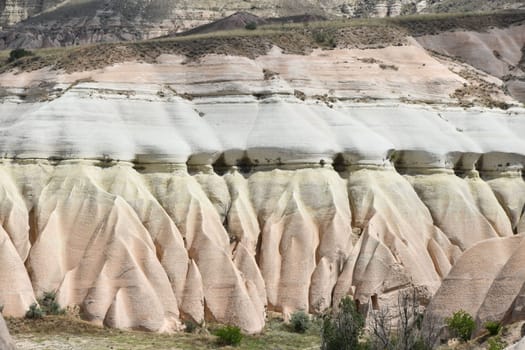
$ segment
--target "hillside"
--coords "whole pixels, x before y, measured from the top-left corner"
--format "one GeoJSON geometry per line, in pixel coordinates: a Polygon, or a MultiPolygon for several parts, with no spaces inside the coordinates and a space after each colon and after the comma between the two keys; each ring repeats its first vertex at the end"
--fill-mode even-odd
{"type": "Polygon", "coordinates": [[[273,18],[308,15],[327,17],[331,19],[396,16],[402,14],[413,14],[423,12],[443,12],[488,11],[522,7],[525,2],[511,0],[485,1],[481,4],[477,1],[444,1],[358,0],[351,1],[341,0],[306,1],[288,0],[241,1],[213,0],[180,1],[160,0],[151,1],[139,0],[119,0],[115,1],[97,0],[38,1],[34,0],[1,0],[0,5],[0,40],[0,49],[21,47],[30,48],[75,45],[99,42],[109,42],[129,40],[141,40],[176,33],[218,20],[238,12],[248,12],[261,18],[273,18]]]}
{"type": "MultiPolygon", "coordinates": [[[[458,91],[457,98],[460,104],[471,105],[471,99],[484,106],[504,105],[500,97],[493,96],[510,94],[520,101],[525,101],[523,90],[522,49],[525,38],[521,30],[525,17],[525,11],[516,11],[485,14],[425,15],[379,19],[344,20],[291,24],[277,23],[276,19],[266,20],[248,13],[239,13],[193,29],[183,35],[167,36],[161,39],[132,42],[111,43],[62,49],[45,49],[36,51],[36,55],[24,58],[11,63],[1,62],[2,54],[0,50],[0,72],[15,69],[30,71],[44,68],[61,69],[70,72],[99,69],[109,65],[132,60],[154,64],[161,54],[177,54],[186,56],[190,60],[197,60],[209,54],[235,55],[253,58],[266,54],[275,46],[290,54],[307,55],[315,49],[369,49],[393,46],[407,46],[414,40],[430,51],[454,62],[464,62],[500,80],[499,82],[465,69],[459,75],[474,85],[458,91]],[[245,24],[254,21],[262,23],[256,30],[245,30],[245,24]],[[466,40],[471,45],[455,45],[460,40],[466,40]],[[500,46],[511,41],[511,46],[500,46]],[[481,51],[488,53],[481,56],[477,53],[481,51]]],[[[308,21],[312,17],[291,17],[308,21]]],[[[8,51],[3,52],[5,58],[8,51]]]]}
{"type": "MultiPolygon", "coordinates": [[[[135,40],[145,33],[136,24],[157,28],[143,16],[171,9],[152,2],[140,11],[125,2],[108,3],[106,16],[90,1],[76,1],[16,24],[11,34],[26,24],[62,26],[63,22],[96,17],[85,42],[126,34],[121,41],[17,51],[0,50],[0,304],[17,343],[31,349],[39,341],[54,349],[60,342],[78,349],[88,340],[76,332],[84,330],[94,348],[113,346],[133,338],[145,348],[163,346],[179,335],[181,348],[190,348],[193,340],[208,348],[214,337],[204,334],[182,335],[184,324],[200,325],[203,331],[218,324],[238,325],[247,335],[246,346],[272,347],[290,315],[300,309],[316,316],[336,306],[344,296],[351,296],[364,316],[396,308],[402,295],[413,295],[417,308],[428,307],[425,321],[436,317],[440,330],[446,317],[462,306],[475,316],[479,332],[487,320],[516,324],[511,339],[517,341],[523,320],[524,293],[525,167],[525,10],[482,13],[426,14],[381,18],[334,19],[326,15],[242,11],[179,33],[167,32],[153,39],[135,40]],[[61,306],[69,308],[71,316],[32,321],[18,319],[46,292],[52,292],[61,306]],[[52,336],[28,335],[69,323],[71,328],[52,336]],[[113,25],[113,32],[97,32],[102,18],[113,25]],[[129,330],[175,334],[157,336],[129,330]]],[[[316,346],[318,338],[311,334],[286,338],[283,348],[316,346]]],[[[60,35],[88,26],[67,26],[53,34],[58,44],[77,39],[60,35]]],[[[331,2],[310,3],[329,9],[331,2]]],[[[39,35],[24,43],[39,43],[39,35]]]]}

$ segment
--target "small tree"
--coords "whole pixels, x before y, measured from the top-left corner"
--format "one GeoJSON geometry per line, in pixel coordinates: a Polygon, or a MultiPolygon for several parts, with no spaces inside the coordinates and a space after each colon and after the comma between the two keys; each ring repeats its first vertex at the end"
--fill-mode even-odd
{"type": "Polygon", "coordinates": [[[290,321],[290,325],[292,330],[297,333],[304,333],[310,328],[311,324],[309,315],[305,312],[301,310],[294,312],[291,316],[290,321]]]}
{"type": "Polygon", "coordinates": [[[361,314],[357,310],[354,302],[350,297],[346,297],[340,300],[338,309],[323,315],[321,333],[321,350],[353,350],[358,349],[359,343],[359,338],[363,332],[364,324],[364,320],[361,314]]]}
{"type": "Polygon", "coordinates": [[[466,341],[470,340],[472,334],[475,328],[475,322],[472,316],[463,310],[457,310],[450,318],[446,318],[445,321],[450,331],[457,337],[466,342],[466,341]]]}
{"type": "Polygon", "coordinates": [[[31,51],[23,49],[24,48],[19,48],[11,51],[9,55],[8,62],[13,62],[23,57],[30,56],[34,55],[33,54],[31,51]]]}
{"type": "Polygon", "coordinates": [[[370,312],[370,332],[371,344],[373,349],[412,350],[424,350],[431,349],[437,341],[436,322],[433,320],[431,315],[427,315],[425,325],[423,321],[424,315],[420,307],[418,295],[415,291],[399,292],[397,307],[390,307],[386,306],[370,312]]]}

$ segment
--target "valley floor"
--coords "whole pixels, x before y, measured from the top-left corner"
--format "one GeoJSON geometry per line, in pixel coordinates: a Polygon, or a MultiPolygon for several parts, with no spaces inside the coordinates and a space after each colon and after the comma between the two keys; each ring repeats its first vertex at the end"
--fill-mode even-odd
{"type": "MultiPolygon", "coordinates": [[[[126,331],[97,327],[73,317],[63,316],[48,316],[41,320],[7,319],[6,321],[18,350],[100,350],[104,349],[125,350],[131,349],[136,350],[153,349],[157,350],[208,349],[234,349],[227,346],[219,347],[216,341],[217,337],[205,332],[201,334],[180,332],[175,334],[162,334],[132,331],[126,331]]],[[[317,328],[311,329],[305,334],[300,334],[289,332],[281,319],[274,319],[267,324],[263,333],[259,335],[245,336],[239,346],[234,348],[239,350],[246,349],[292,350],[299,349],[319,349],[320,340],[317,328]]]]}
{"type": "MultiPolygon", "coordinates": [[[[245,336],[239,347],[223,346],[218,345],[216,336],[209,334],[217,325],[208,325],[206,330],[201,329],[193,333],[180,332],[173,334],[161,334],[148,332],[130,331],[98,327],[72,316],[47,316],[43,319],[37,320],[6,318],[7,323],[18,350],[154,350],[187,350],[219,349],[228,350],[234,349],[243,350],[316,350],[320,348],[320,333],[319,326],[314,324],[305,334],[292,333],[280,317],[274,316],[268,321],[263,332],[259,335],[245,336]]],[[[460,343],[452,340],[447,344],[441,345],[437,350],[482,350],[489,349],[489,335],[483,335],[467,343],[460,343]]],[[[515,344],[520,338],[520,331],[525,323],[519,322],[505,327],[499,337],[503,344],[515,344]]]]}

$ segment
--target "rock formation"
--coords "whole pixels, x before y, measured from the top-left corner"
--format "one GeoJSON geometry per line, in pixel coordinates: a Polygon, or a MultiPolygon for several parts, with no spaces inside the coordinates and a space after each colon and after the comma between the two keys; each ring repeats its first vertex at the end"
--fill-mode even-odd
{"type": "Polygon", "coordinates": [[[525,101],[525,58],[524,54],[525,32],[521,26],[515,26],[508,29],[494,29],[484,32],[467,31],[445,32],[435,35],[418,36],[417,41],[426,48],[435,52],[451,57],[455,57],[491,75],[504,80],[510,94],[519,100],[525,101]],[[463,45],[453,44],[459,42],[463,45]]]}
{"type": "Polygon", "coordinates": [[[5,321],[2,315],[0,315],[0,348],[4,350],[15,350],[15,346],[7,328],[5,321]]]}
{"type": "Polygon", "coordinates": [[[0,48],[31,48],[76,45],[99,42],[109,42],[147,39],[184,31],[211,22],[240,11],[247,11],[262,18],[296,16],[305,14],[335,18],[372,17],[385,17],[424,12],[448,12],[483,11],[525,8],[525,2],[506,0],[501,1],[473,0],[455,2],[435,0],[431,1],[403,0],[327,0],[320,1],[306,0],[247,0],[243,1],[209,0],[186,0],[182,1],[166,0],[147,1],[143,0],[47,0],[43,1],[29,0],[0,0],[0,31],[0,48]]]}
{"type": "Polygon", "coordinates": [[[519,350],[525,347],[525,338],[522,338],[519,342],[515,344],[505,348],[505,350],[519,350]]]}
{"type": "MultiPolygon", "coordinates": [[[[482,272],[479,288],[487,291],[467,299],[481,321],[488,317],[522,319],[519,304],[493,305],[485,300],[498,299],[507,275],[519,272],[520,232],[525,229],[525,184],[521,173],[525,160],[525,112],[518,101],[505,93],[502,80],[479,72],[468,64],[432,56],[412,38],[407,45],[370,49],[313,50],[309,55],[285,53],[277,47],[257,57],[209,54],[195,59],[173,54],[160,54],[154,62],[128,61],[97,69],[66,72],[58,69],[14,70],[0,74],[1,223],[0,301],[7,315],[21,316],[42,292],[56,291],[61,305],[79,305],[86,319],[113,327],[166,331],[179,329],[183,320],[224,322],[238,325],[248,332],[259,332],[264,325],[266,309],[288,314],[299,309],[317,313],[335,304],[342,296],[351,295],[363,305],[375,307],[396,302],[399,291],[417,289],[424,305],[439,291],[431,306],[449,295],[441,290],[457,291],[464,278],[480,271],[477,258],[492,250],[497,263],[482,272]],[[494,109],[479,106],[463,108],[457,92],[470,84],[464,70],[493,85],[484,97],[503,101],[508,110],[494,109]]],[[[511,297],[517,301],[523,279],[513,279],[511,297]]],[[[512,26],[504,31],[506,38],[521,31],[512,26]]],[[[450,301],[444,310],[448,313],[455,304],[450,301]]]]}
{"type": "MultiPolygon", "coordinates": [[[[523,234],[511,237],[493,239],[480,242],[464,253],[443,282],[430,304],[427,311],[434,315],[444,318],[456,311],[462,309],[475,316],[478,329],[482,329],[485,322],[494,320],[509,323],[523,320],[524,316],[523,311],[524,305],[525,277],[523,269],[523,234]],[[486,258],[490,251],[490,261],[486,258]]],[[[519,194],[523,193],[523,187],[519,194]]]]}

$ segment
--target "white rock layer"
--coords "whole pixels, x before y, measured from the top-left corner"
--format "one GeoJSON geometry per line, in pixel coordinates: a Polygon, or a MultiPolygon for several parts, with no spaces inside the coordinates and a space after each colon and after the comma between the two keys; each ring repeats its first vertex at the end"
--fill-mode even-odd
{"type": "MultiPolygon", "coordinates": [[[[162,56],[157,65],[127,63],[96,71],[68,75],[50,71],[1,75],[0,85],[9,92],[0,105],[0,201],[0,301],[7,315],[21,316],[44,291],[57,291],[61,305],[80,305],[87,320],[115,327],[164,331],[179,329],[182,319],[207,320],[236,324],[248,332],[259,332],[264,325],[266,308],[289,314],[298,308],[318,313],[349,293],[363,305],[374,299],[381,306],[395,301],[400,290],[418,288],[423,303],[428,302],[463,251],[483,241],[499,243],[494,256],[505,263],[521,236],[509,237],[525,228],[525,183],[520,173],[525,161],[525,114],[519,107],[504,111],[448,107],[450,95],[464,81],[419,48],[410,46],[374,50],[339,50],[305,56],[283,55],[276,50],[257,59],[219,56],[204,57],[200,64],[185,64],[182,57],[162,56]],[[19,92],[38,84],[42,79],[58,83],[45,99],[21,100],[19,92]],[[394,74],[358,59],[372,55],[400,66],[394,74]],[[415,99],[432,97],[437,104],[431,107],[399,103],[396,98],[406,94],[415,99]],[[264,80],[263,68],[279,73],[274,79],[264,80]],[[366,104],[359,98],[374,95],[379,101],[366,104]],[[312,69],[315,65],[332,68],[328,70],[312,69]],[[326,94],[333,100],[313,97],[326,94]],[[88,77],[92,82],[77,83],[88,77]]],[[[478,315],[501,315],[502,309],[493,311],[478,294],[467,300],[478,315]]],[[[465,274],[478,273],[478,265],[467,265],[465,274]]],[[[499,292],[480,282],[488,296],[499,292]]],[[[508,305],[516,319],[525,317],[508,305]]],[[[509,267],[509,274],[523,269],[509,267]]]]}

